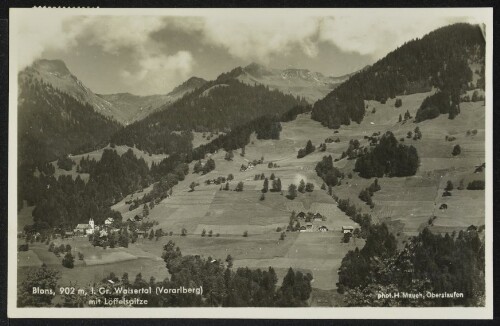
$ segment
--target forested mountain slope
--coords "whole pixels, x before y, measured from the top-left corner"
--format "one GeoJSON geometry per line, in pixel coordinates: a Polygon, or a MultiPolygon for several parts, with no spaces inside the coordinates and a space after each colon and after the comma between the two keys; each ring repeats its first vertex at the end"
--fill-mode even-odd
{"type": "Polygon", "coordinates": [[[180,133],[179,131],[211,131],[215,130],[228,131],[237,126],[242,125],[263,115],[282,114],[297,105],[305,105],[306,101],[290,95],[286,95],[263,85],[249,86],[235,79],[236,69],[228,73],[220,75],[216,80],[208,82],[201,87],[186,95],[174,103],[161,109],[148,117],[129,126],[117,133],[112,139],[116,144],[134,146],[153,153],[185,152],[191,141],[187,132],[180,133]]]}
{"type": "Polygon", "coordinates": [[[120,129],[120,125],[110,118],[96,112],[90,104],[81,102],[75,98],[38,79],[25,76],[19,79],[18,110],[18,133],[19,165],[37,165],[42,162],[47,162],[70,153],[90,151],[106,143],[112,134],[120,129]]]}
{"type": "Polygon", "coordinates": [[[380,60],[370,67],[356,74],[335,89],[323,99],[316,102],[313,107],[312,118],[331,128],[337,128],[341,125],[348,125],[351,121],[360,122],[365,114],[364,100],[376,100],[384,103],[387,99],[395,96],[429,91],[433,87],[447,93],[448,97],[458,105],[459,95],[467,89],[478,87],[484,87],[484,71],[479,72],[483,75],[473,83],[471,65],[484,64],[485,43],[481,28],[477,25],[460,23],[438,29],[419,39],[409,41],[380,60]]]}

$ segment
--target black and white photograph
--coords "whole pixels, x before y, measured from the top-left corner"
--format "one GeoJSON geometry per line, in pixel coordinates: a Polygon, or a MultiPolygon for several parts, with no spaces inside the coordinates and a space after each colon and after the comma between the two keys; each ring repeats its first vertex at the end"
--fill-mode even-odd
{"type": "Polygon", "coordinates": [[[492,74],[492,8],[335,9],[124,9],[16,8],[10,10],[9,79],[9,229],[3,231],[9,242],[8,317],[90,317],[95,309],[102,316],[138,317],[373,318],[383,313],[385,318],[493,318],[492,74]]]}

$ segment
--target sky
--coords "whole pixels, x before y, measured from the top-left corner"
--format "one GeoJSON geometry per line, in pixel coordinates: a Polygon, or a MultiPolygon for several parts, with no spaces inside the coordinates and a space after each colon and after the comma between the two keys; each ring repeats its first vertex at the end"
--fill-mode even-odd
{"type": "Polygon", "coordinates": [[[165,94],[184,81],[193,76],[201,77],[209,80],[238,66],[245,66],[254,62],[273,68],[298,68],[316,71],[328,76],[339,76],[353,72],[373,63],[409,40],[420,37],[437,28],[456,22],[478,23],[477,19],[460,11],[436,9],[429,10],[348,10],[330,9],[311,11],[286,11],[276,10],[243,10],[167,11],[129,15],[120,14],[98,15],[70,11],[24,10],[15,15],[12,29],[16,37],[14,53],[19,69],[23,69],[37,59],[62,59],[71,72],[94,92],[102,94],[126,92],[140,95],[165,94]]]}

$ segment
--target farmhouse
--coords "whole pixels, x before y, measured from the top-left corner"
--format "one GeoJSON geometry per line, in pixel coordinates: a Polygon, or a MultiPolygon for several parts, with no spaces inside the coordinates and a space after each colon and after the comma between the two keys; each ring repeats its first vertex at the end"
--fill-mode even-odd
{"type": "Polygon", "coordinates": [[[305,219],[306,215],[307,214],[303,212],[299,212],[297,215],[297,218],[301,219],[305,219]]]}
{"type": "Polygon", "coordinates": [[[76,228],[74,229],[74,233],[78,235],[83,235],[87,234],[87,230],[91,229],[89,228],[91,227],[87,224],[77,224],[76,228]]]}
{"type": "Polygon", "coordinates": [[[114,219],[110,217],[106,219],[104,223],[106,225],[111,225],[114,221],[114,219]]]}
{"type": "Polygon", "coordinates": [[[323,216],[321,214],[317,213],[315,215],[314,213],[313,221],[321,221],[323,220],[323,216]]]}
{"type": "Polygon", "coordinates": [[[325,226],[321,226],[317,229],[321,232],[327,232],[328,230],[329,229],[325,226]]]}
{"type": "Polygon", "coordinates": [[[443,209],[447,209],[448,208],[447,204],[441,204],[439,208],[440,210],[443,209]]]}
{"type": "Polygon", "coordinates": [[[342,231],[344,234],[348,233],[352,233],[354,229],[354,227],[350,226],[342,226],[342,231]]]}
{"type": "Polygon", "coordinates": [[[307,232],[307,228],[305,226],[301,226],[299,229],[299,232],[307,232]]]}
{"type": "Polygon", "coordinates": [[[309,223],[307,223],[306,226],[306,228],[308,232],[312,232],[313,228],[313,224],[309,223]]]}

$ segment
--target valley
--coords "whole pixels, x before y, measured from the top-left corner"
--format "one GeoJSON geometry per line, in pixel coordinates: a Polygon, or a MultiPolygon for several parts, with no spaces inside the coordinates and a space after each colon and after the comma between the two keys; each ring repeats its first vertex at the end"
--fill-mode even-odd
{"type": "MultiPolygon", "coordinates": [[[[310,119],[309,113],[300,115],[293,121],[283,123],[280,140],[257,140],[253,134],[243,157],[236,151],[232,161],[224,160],[225,150],[209,156],[215,161],[216,169],[204,175],[192,174],[194,162],[190,164],[190,173],[173,188],[173,194],[155,206],[144,221],[159,223],[152,228],[174,233],[156,240],[139,239],[127,248],[104,249],[92,246],[86,238],[73,238],[54,242],[72,245],[74,251],[85,253],[84,263],[76,266],[64,279],[70,280],[75,274],[83,282],[95,282],[111,271],[128,272],[130,276],[141,270],[143,277],[161,279],[168,276],[161,258],[162,248],[169,240],[173,240],[185,254],[199,255],[224,260],[229,253],[233,258],[235,267],[263,268],[274,267],[280,280],[289,267],[314,274],[313,287],[320,290],[335,290],[338,279],[337,271],[346,252],[364,245],[364,239],[355,239],[349,243],[342,243],[342,225],[358,225],[337,208],[337,203],[321,188],[322,182],[313,169],[325,154],[339,158],[351,139],[358,139],[363,147],[369,143],[363,138],[376,132],[393,131],[396,136],[415,146],[421,155],[421,165],[416,176],[397,178],[379,178],[381,189],[373,198],[375,206],[372,210],[359,199],[357,194],[373,180],[360,178],[352,172],[354,161],[343,159],[334,163],[343,173],[353,173],[352,179],[346,178],[341,185],[334,187],[334,194],[341,198],[348,198],[377,221],[388,223],[401,243],[427,226],[430,217],[437,216],[430,227],[433,232],[452,232],[484,223],[484,191],[454,190],[451,197],[440,197],[447,180],[451,180],[457,185],[462,178],[466,184],[474,179],[484,179],[484,173],[474,173],[475,167],[483,163],[484,154],[484,102],[472,102],[462,106],[460,115],[454,121],[443,117],[419,124],[423,137],[419,140],[406,139],[407,132],[415,129],[416,124],[409,122],[402,124],[397,121],[398,113],[408,110],[413,117],[419,104],[429,93],[399,96],[403,102],[402,108],[395,108],[393,99],[383,105],[373,101],[366,101],[367,115],[363,122],[340,128],[337,133],[310,119]],[[301,179],[314,184],[314,192],[301,194],[293,201],[278,192],[267,192],[263,201],[259,200],[263,180],[254,181],[254,175],[263,173],[268,178],[272,173],[281,179],[284,190],[291,183],[298,183],[301,179]],[[292,211],[320,213],[328,218],[323,222],[314,222],[315,226],[325,225],[329,232],[288,232],[285,239],[281,240],[276,228],[285,229],[292,211]],[[325,152],[317,151],[301,159],[296,158],[296,152],[310,139],[316,146],[330,136],[339,138],[341,142],[328,144],[325,152]],[[233,173],[235,179],[229,182],[231,190],[240,181],[244,182],[243,192],[221,190],[221,185],[206,185],[204,181],[233,173]],[[248,171],[240,172],[241,165],[263,157],[265,162],[248,171]],[[450,152],[456,142],[464,149],[459,157],[453,157],[450,152]],[[466,136],[467,130],[477,129],[476,136],[466,136]],[[213,236],[201,236],[202,230],[213,231],[213,236]],[[454,142],[445,141],[445,135],[457,137],[454,142]],[[193,182],[200,183],[192,192],[188,186],[193,182]],[[278,167],[268,169],[267,162],[277,163],[278,167]],[[447,210],[437,209],[443,202],[449,206],[447,210]],[[186,236],[179,235],[184,227],[188,231],[186,236]],[[242,237],[246,230],[249,237],[242,237]],[[115,253],[128,253],[121,256],[115,253]]],[[[130,211],[125,203],[150,191],[151,187],[126,197],[111,208],[121,213],[124,221],[142,213],[142,206],[130,211]]],[[[161,156],[154,155],[152,159],[134,149],[135,154],[151,160],[162,160],[161,156]]],[[[99,151],[87,154],[99,160],[99,151]]],[[[124,152],[126,147],[117,146],[115,150],[124,152]]],[[[26,255],[32,257],[33,253],[22,254],[20,260],[26,255]]],[[[56,175],[67,171],[56,169],[56,175]]],[[[34,249],[35,255],[43,249],[34,249]]]]}
{"type": "MultiPolygon", "coordinates": [[[[194,76],[167,94],[141,97],[126,93],[99,95],[93,93],[72,75],[62,61],[40,61],[21,73],[20,112],[21,116],[18,205],[18,284],[21,288],[44,265],[61,274],[57,285],[91,287],[97,284],[126,284],[135,278],[134,286],[165,284],[172,286],[203,285],[209,289],[206,295],[185,299],[167,296],[157,306],[371,306],[418,306],[421,302],[378,301],[375,294],[394,289],[411,292],[464,290],[469,296],[456,303],[443,299],[429,305],[479,305],[484,297],[485,190],[486,172],[486,116],[484,84],[484,41],[477,25],[457,24],[441,28],[420,39],[409,41],[372,65],[337,79],[303,69],[270,69],[255,63],[225,72],[210,82],[194,76]]],[[[67,306],[80,305],[72,298],[57,296],[52,303],[67,306]]]]}

